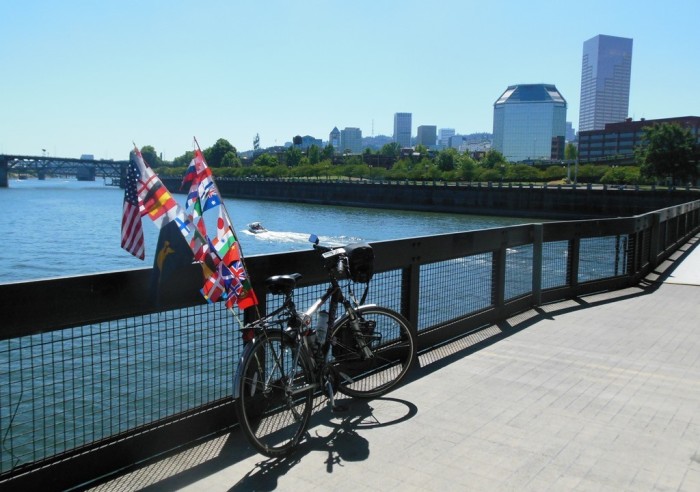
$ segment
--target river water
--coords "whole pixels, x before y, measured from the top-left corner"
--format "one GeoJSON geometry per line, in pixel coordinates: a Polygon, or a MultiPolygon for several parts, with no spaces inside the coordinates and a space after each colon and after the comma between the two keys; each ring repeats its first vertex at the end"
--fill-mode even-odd
{"type": "MultiPolygon", "coordinates": [[[[0,254],[0,283],[13,282],[147,267],[151,267],[159,230],[147,219],[143,219],[147,256],[142,262],[120,248],[120,237],[123,191],[118,188],[104,185],[103,181],[81,182],[71,179],[23,180],[10,180],[9,188],[0,188],[0,208],[3,212],[4,239],[0,254]]],[[[308,235],[315,232],[324,242],[339,244],[358,240],[376,241],[489,228],[533,222],[529,219],[421,212],[274,202],[225,198],[224,202],[233,222],[245,256],[309,249],[308,235]],[[258,220],[269,232],[255,235],[247,231],[247,224],[258,220]]],[[[185,196],[179,193],[175,198],[184,206],[185,196]]]]}

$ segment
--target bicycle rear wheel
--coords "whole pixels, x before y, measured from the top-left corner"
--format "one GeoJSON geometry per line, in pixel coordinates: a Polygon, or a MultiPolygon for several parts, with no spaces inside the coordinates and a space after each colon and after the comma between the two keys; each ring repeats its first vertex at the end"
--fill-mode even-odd
{"type": "Polygon", "coordinates": [[[252,445],[263,454],[270,457],[282,456],[290,453],[299,442],[307,428],[312,410],[313,378],[309,364],[304,353],[299,354],[296,343],[278,331],[270,331],[256,339],[251,346],[246,349],[239,365],[237,377],[237,397],[235,405],[240,425],[252,445]]]}
{"type": "Polygon", "coordinates": [[[349,396],[365,398],[378,397],[388,392],[404,378],[416,357],[416,340],[409,322],[400,314],[390,309],[371,305],[359,307],[356,311],[360,319],[361,336],[372,352],[372,358],[363,357],[356,335],[353,331],[349,318],[343,317],[332,329],[330,337],[332,359],[330,363],[339,384],[338,390],[349,396]]]}

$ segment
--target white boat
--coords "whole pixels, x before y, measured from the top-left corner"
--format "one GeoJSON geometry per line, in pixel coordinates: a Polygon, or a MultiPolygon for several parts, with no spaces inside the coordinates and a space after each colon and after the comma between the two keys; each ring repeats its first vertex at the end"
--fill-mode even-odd
{"type": "Polygon", "coordinates": [[[266,232],[268,232],[262,225],[260,222],[251,222],[253,223],[248,224],[248,230],[252,233],[256,234],[266,232]]]}

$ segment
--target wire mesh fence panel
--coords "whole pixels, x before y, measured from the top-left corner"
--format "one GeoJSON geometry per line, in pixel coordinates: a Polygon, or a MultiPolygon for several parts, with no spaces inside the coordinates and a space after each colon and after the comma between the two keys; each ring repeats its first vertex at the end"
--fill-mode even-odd
{"type": "Polygon", "coordinates": [[[561,287],[568,285],[568,275],[569,241],[556,241],[554,242],[547,242],[543,243],[542,254],[542,289],[561,287]]]}
{"type": "Polygon", "coordinates": [[[628,275],[628,266],[629,249],[630,243],[627,235],[617,235],[595,238],[583,238],[580,242],[579,268],[578,281],[583,282],[597,280],[612,277],[628,275]]]}
{"type": "Polygon", "coordinates": [[[424,265],[420,267],[419,323],[418,330],[432,327],[456,318],[459,318],[492,306],[492,268],[493,262],[491,253],[484,253],[456,259],[424,265]]]}
{"type": "Polygon", "coordinates": [[[233,317],[219,303],[89,325],[0,341],[0,436],[3,451],[0,463],[0,472],[6,472],[18,466],[77,448],[200,406],[232,394],[233,364],[241,347],[233,317]]]}
{"type": "Polygon", "coordinates": [[[505,286],[504,297],[506,301],[532,292],[533,258],[533,246],[530,244],[507,249],[506,254],[505,286]]]}

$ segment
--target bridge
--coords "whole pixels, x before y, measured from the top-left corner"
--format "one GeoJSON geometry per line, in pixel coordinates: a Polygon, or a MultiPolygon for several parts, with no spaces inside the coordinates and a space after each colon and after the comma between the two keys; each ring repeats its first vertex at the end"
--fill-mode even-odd
{"type": "Polygon", "coordinates": [[[108,184],[119,185],[124,174],[129,160],[121,161],[110,160],[40,156],[12,155],[0,154],[0,188],[9,187],[9,176],[11,172],[21,178],[32,176],[42,179],[51,176],[76,176],[78,180],[94,181],[96,177],[103,177],[108,184]]]}

